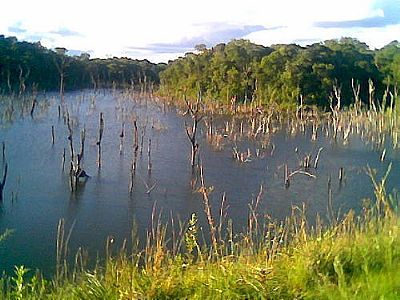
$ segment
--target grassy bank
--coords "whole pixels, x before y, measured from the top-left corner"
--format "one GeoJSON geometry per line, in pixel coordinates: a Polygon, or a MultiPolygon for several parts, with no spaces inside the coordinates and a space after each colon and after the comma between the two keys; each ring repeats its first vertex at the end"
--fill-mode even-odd
{"type": "MultiPolygon", "coordinates": [[[[14,277],[3,276],[0,285],[2,299],[238,299],[398,299],[400,295],[400,241],[399,220],[394,198],[385,192],[386,175],[381,181],[373,181],[376,199],[357,216],[351,211],[339,220],[335,217],[326,227],[318,218],[314,225],[308,224],[303,209],[294,208],[292,216],[279,223],[266,221],[256,213],[256,203],[249,208],[249,231],[239,236],[232,236],[230,221],[225,227],[215,226],[213,218],[209,219],[211,231],[216,235],[211,247],[200,246],[200,229],[195,215],[182,227],[171,248],[171,242],[167,240],[165,227],[157,223],[149,233],[146,248],[142,251],[127,251],[124,247],[117,253],[112,254],[112,238],[107,241],[108,252],[106,263],[91,270],[85,270],[80,261],[81,255],[77,254],[74,268],[65,268],[60,258],[57,275],[50,281],[43,279],[40,275],[17,266],[14,277]]],[[[62,229],[59,234],[64,235],[62,229]]]]}

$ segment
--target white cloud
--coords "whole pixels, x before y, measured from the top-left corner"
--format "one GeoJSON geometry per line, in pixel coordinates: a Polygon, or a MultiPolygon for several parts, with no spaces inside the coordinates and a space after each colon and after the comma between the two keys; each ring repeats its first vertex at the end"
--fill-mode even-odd
{"type": "MultiPolygon", "coordinates": [[[[348,35],[356,37],[374,46],[380,45],[385,41],[394,39],[394,30],[399,30],[396,26],[371,30],[341,29],[329,28],[331,29],[316,28],[312,26],[315,22],[326,21],[336,22],[363,19],[382,15],[384,11],[374,7],[375,0],[338,0],[334,1],[310,0],[297,1],[281,0],[248,0],[244,1],[212,0],[193,1],[185,0],[158,0],[136,1],[132,0],[94,1],[72,0],[68,1],[46,0],[17,0],[2,2],[2,15],[0,19],[0,33],[15,35],[20,39],[29,39],[33,36],[40,37],[41,43],[48,47],[62,46],[68,49],[93,50],[94,56],[125,55],[128,47],[145,47],[152,44],[171,44],[209,34],[214,30],[209,24],[225,23],[236,26],[253,25],[261,25],[265,27],[285,26],[273,31],[264,31],[252,33],[247,36],[251,40],[262,44],[287,43],[300,40],[327,39],[348,35]],[[81,35],[60,35],[53,32],[63,29],[79,33],[81,35]],[[17,25],[27,32],[9,32],[8,28],[17,25]]],[[[163,57],[161,53],[137,52],[137,58],[154,57],[157,61],[171,59],[174,54],[168,53],[163,57]]]]}
{"type": "Polygon", "coordinates": [[[368,44],[373,48],[380,48],[386,45],[396,39],[398,40],[400,36],[399,37],[400,29],[400,24],[396,25],[393,25],[381,28],[366,28],[360,29],[352,34],[348,34],[368,44]]]}

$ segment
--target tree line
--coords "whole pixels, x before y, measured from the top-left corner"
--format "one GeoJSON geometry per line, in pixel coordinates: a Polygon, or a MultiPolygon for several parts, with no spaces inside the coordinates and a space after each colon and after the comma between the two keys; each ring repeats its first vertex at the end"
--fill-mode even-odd
{"type": "Polygon", "coordinates": [[[226,44],[222,43],[208,49],[203,45],[196,45],[196,53],[188,53],[183,57],[169,62],[167,68],[160,73],[160,91],[163,95],[176,98],[188,97],[196,98],[200,91],[204,101],[218,101],[222,103],[257,101],[264,103],[273,102],[282,105],[295,105],[301,96],[305,104],[327,107],[334,87],[341,90],[342,104],[348,105],[354,102],[354,94],[359,88],[359,97],[364,103],[368,103],[371,94],[377,102],[382,98],[387,89],[393,92],[400,83],[400,45],[398,41],[394,41],[380,49],[372,50],[364,43],[352,38],[342,38],[338,40],[329,40],[304,47],[294,44],[282,44],[266,47],[252,43],[247,40],[233,40],[226,44]]]}
{"type": "Polygon", "coordinates": [[[34,43],[19,41],[14,37],[6,37],[0,34],[0,93],[23,93],[31,91],[38,91],[73,90],[89,88],[119,88],[145,86],[149,86],[159,83],[159,72],[165,68],[166,64],[155,64],[145,60],[135,60],[126,58],[90,59],[88,52],[77,56],[70,56],[65,48],[48,49],[42,46],[40,42],[34,43]]]}
{"type": "Polygon", "coordinates": [[[222,103],[257,101],[264,104],[272,102],[282,105],[295,105],[301,96],[305,104],[327,106],[334,86],[341,90],[342,104],[351,104],[354,100],[355,93],[359,88],[359,98],[366,103],[371,99],[371,90],[375,100],[380,100],[387,89],[394,94],[400,82],[400,42],[394,41],[380,49],[372,50],[364,43],[352,38],[344,38],[337,40],[329,40],[304,47],[294,44],[280,44],[267,47],[255,44],[247,40],[233,40],[227,44],[221,43],[209,49],[204,45],[197,45],[195,54],[191,52],[166,64],[155,64],[148,61],[125,58],[91,59],[89,54],[83,53],[78,56],[69,56],[66,48],[47,49],[39,43],[31,43],[0,35],[0,93],[23,93],[29,91],[37,91],[72,90],[88,88],[120,88],[158,85],[160,95],[176,98],[196,98],[200,92],[204,101],[216,101],[222,103]]]}

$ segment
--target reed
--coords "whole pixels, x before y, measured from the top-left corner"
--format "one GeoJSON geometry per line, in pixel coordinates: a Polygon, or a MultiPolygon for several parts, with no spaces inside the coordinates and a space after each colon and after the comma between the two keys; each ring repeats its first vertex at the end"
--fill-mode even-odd
{"type": "MultiPolygon", "coordinates": [[[[226,195],[222,196],[218,218],[212,213],[212,187],[206,186],[203,166],[199,163],[199,184],[196,180],[193,186],[198,184],[208,229],[203,229],[199,224],[199,216],[191,214],[185,224],[179,224],[177,231],[175,222],[171,217],[171,225],[163,225],[161,213],[157,214],[154,206],[152,217],[152,228],[148,233],[145,247],[140,251],[136,240],[132,241],[134,250],[128,250],[126,241],[116,252],[113,236],[106,240],[106,262],[89,271],[85,266],[85,253],[79,248],[73,260],[73,266],[68,266],[68,245],[73,226],[66,235],[64,221],[60,220],[57,232],[56,251],[57,272],[55,281],[48,282],[38,276],[28,279],[29,271],[19,266],[13,281],[3,277],[0,287],[3,298],[23,297],[27,299],[68,299],[218,298],[255,298],[278,299],[311,298],[363,298],[371,296],[395,296],[398,290],[397,270],[400,265],[400,233],[398,229],[397,203],[396,197],[386,192],[385,185],[390,171],[380,180],[376,180],[374,170],[368,169],[375,193],[374,205],[366,206],[358,216],[352,210],[344,215],[334,212],[331,179],[328,179],[327,207],[328,223],[316,216],[316,222],[311,224],[306,217],[306,207],[293,207],[291,215],[280,221],[273,220],[270,216],[261,213],[258,208],[267,191],[262,184],[258,194],[249,204],[247,228],[243,233],[237,233],[233,229],[235,222],[228,219],[226,195]],[[205,234],[211,237],[207,244],[200,237],[205,234]],[[173,230],[171,239],[167,232],[173,230]]],[[[284,130],[291,135],[307,135],[313,142],[323,133],[335,143],[350,143],[353,135],[357,134],[380,150],[382,162],[385,158],[387,146],[385,142],[391,136],[393,148],[397,147],[398,115],[395,104],[398,92],[387,93],[390,101],[389,109],[380,106],[366,110],[357,99],[354,109],[343,111],[340,107],[340,90],[336,89],[332,96],[331,111],[326,114],[307,110],[302,99],[297,112],[277,112],[272,109],[263,109],[247,103],[243,106],[236,103],[231,116],[218,128],[218,114],[211,113],[205,117],[208,139],[212,143],[216,143],[217,139],[236,141],[248,140],[255,141],[259,147],[255,150],[232,148],[236,161],[249,162],[265,153],[272,156],[275,148],[270,139],[276,131],[284,130]],[[246,113],[247,117],[239,116],[246,113]]],[[[317,171],[323,148],[319,148],[317,153],[297,153],[300,162],[295,167],[284,164],[284,185],[289,188],[291,179],[300,174],[313,178],[319,175],[317,171]]],[[[135,119],[134,124],[134,154],[131,171],[130,193],[134,192],[134,180],[139,142],[139,130],[135,119]]],[[[72,163],[75,157],[72,142],[72,122],[67,111],[67,122],[72,163]]],[[[200,116],[196,125],[185,126],[190,142],[194,132],[200,133],[200,116]]],[[[77,166],[83,157],[85,135],[83,130],[81,134],[81,150],[77,157],[77,166]]],[[[99,151],[104,128],[101,114],[98,141],[99,151]]],[[[151,170],[151,140],[149,138],[147,170],[151,170]]],[[[149,194],[157,185],[143,180],[149,194]]],[[[339,168],[339,181],[345,180],[344,169],[339,168]]],[[[143,147],[145,126],[141,132],[140,153],[143,147]]],[[[186,109],[196,111],[196,106],[186,102],[186,109]]],[[[371,86],[370,106],[376,102],[371,86]]],[[[208,108],[214,112],[221,112],[220,108],[215,105],[208,108]]],[[[197,104],[203,115],[208,114],[205,107],[197,104]]],[[[354,85],[354,92],[356,100],[358,87],[354,85]]],[[[195,136],[195,145],[200,135],[195,136]]],[[[221,147],[226,143],[218,142],[221,147]]]]}
{"type": "Polygon", "coordinates": [[[282,221],[273,221],[270,217],[258,213],[258,207],[264,196],[264,188],[260,185],[260,190],[249,206],[247,232],[237,235],[232,232],[232,220],[223,225],[226,211],[226,197],[221,199],[220,220],[216,230],[210,226],[210,232],[216,232],[217,247],[213,243],[208,247],[202,244],[199,238],[200,229],[196,215],[192,214],[185,225],[180,225],[173,240],[166,239],[168,226],[162,226],[161,213],[157,213],[154,205],[152,215],[152,225],[143,251],[138,250],[137,239],[133,238],[132,250],[128,253],[126,240],[119,249],[115,249],[113,236],[106,239],[106,263],[88,271],[84,266],[84,256],[81,248],[75,256],[73,271],[69,272],[67,264],[68,244],[74,223],[66,234],[64,219],[59,221],[57,233],[57,280],[47,281],[38,274],[29,277],[30,271],[23,267],[16,268],[14,276],[1,278],[0,293],[4,299],[133,299],[188,298],[192,299],[217,298],[236,299],[240,298],[289,299],[299,298],[324,299],[358,299],[386,297],[394,298],[398,290],[398,268],[400,264],[400,239],[399,222],[392,196],[385,191],[385,184],[390,172],[390,166],[383,179],[377,180],[371,169],[370,174],[375,192],[375,204],[365,208],[359,216],[351,210],[334,223],[324,223],[319,217],[313,225],[307,219],[305,206],[292,208],[292,214],[282,221]]]}

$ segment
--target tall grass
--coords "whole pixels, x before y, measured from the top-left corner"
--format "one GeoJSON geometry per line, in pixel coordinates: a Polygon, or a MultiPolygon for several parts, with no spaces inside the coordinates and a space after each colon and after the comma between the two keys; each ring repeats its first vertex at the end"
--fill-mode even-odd
{"type": "MultiPolygon", "coordinates": [[[[358,215],[351,210],[339,220],[325,225],[319,217],[313,225],[305,218],[305,208],[294,207],[292,215],[281,222],[274,222],[257,214],[257,205],[263,191],[252,202],[249,208],[248,232],[235,236],[232,232],[232,222],[228,221],[223,227],[225,197],[222,201],[218,225],[205,204],[205,212],[209,213],[208,220],[214,226],[209,228],[214,239],[209,247],[200,242],[201,229],[198,224],[197,217],[194,213],[186,224],[180,224],[180,228],[172,241],[167,238],[167,226],[163,226],[154,212],[153,228],[149,231],[146,246],[141,252],[136,241],[128,253],[126,242],[116,254],[111,251],[112,239],[107,240],[107,255],[105,263],[91,270],[84,269],[77,253],[76,267],[67,273],[64,257],[69,236],[64,234],[64,222],[59,223],[57,276],[50,282],[22,266],[15,268],[15,276],[3,276],[0,283],[0,293],[3,299],[392,299],[400,297],[400,232],[396,200],[385,191],[385,182],[391,168],[380,181],[375,178],[373,171],[369,171],[375,190],[375,201],[358,215]]],[[[207,188],[202,180],[202,191],[208,197],[207,188]]]]}
{"type": "MultiPolygon", "coordinates": [[[[56,274],[52,280],[45,280],[40,274],[22,266],[16,267],[14,276],[2,276],[0,283],[0,294],[3,299],[260,299],[387,299],[400,298],[400,237],[397,198],[386,191],[385,184],[391,169],[391,164],[387,173],[378,181],[373,169],[367,169],[375,191],[375,199],[365,206],[358,216],[352,210],[340,218],[333,212],[331,200],[328,210],[330,223],[325,223],[318,216],[313,224],[306,217],[306,207],[293,207],[291,215],[282,221],[274,221],[259,212],[258,208],[263,192],[263,187],[249,205],[247,230],[240,234],[234,234],[232,221],[226,218],[226,197],[222,198],[219,216],[214,216],[210,204],[210,195],[212,188],[207,186],[200,166],[200,185],[197,190],[202,196],[211,244],[203,242],[205,233],[198,223],[198,216],[193,213],[185,225],[172,220],[168,225],[160,223],[161,218],[153,208],[153,225],[147,236],[146,245],[140,249],[134,230],[130,248],[125,241],[119,251],[112,251],[115,243],[111,237],[106,240],[106,261],[89,270],[85,262],[83,250],[78,250],[74,262],[68,262],[68,244],[73,228],[66,230],[64,220],[60,221],[57,230],[56,274]]],[[[393,93],[390,97],[389,109],[384,109],[385,105],[374,110],[363,111],[357,106],[329,117],[325,131],[337,141],[345,142],[352,131],[365,133],[365,139],[374,141],[378,147],[383,148],[385,135],[392,137],[394,149],[398,147],[397,140],[399,109],[395,103],[398,98],[393,93]]],[[[260,134],[268,134],[284,123],[283,119],[268,112],[258,112],[247,124],[249,135],[254,138],[260,134]]],[[[307,114],[300,109],[300,117],[295,115],[286,122],[289,134],[304,133],[305,122],[309,119],[315,127],[314,134],[322,123],[319,116],[312,113],[307,114]]],[[[234,121],[224,131],[234,131],[234,121]]],[[[253,111],[255,107],[245,107],[242,112],[253,111]]],[[[0,243],[7,236],[7,232],[0,236],[0,243]]],[[[218,133],[210,127],[214,139],[218,133]]],[[[335,109],[332,103],[332,111],[339,110],[340,104],[335,109]]],[[[240,133],[245,131],[240,121],[240,133]]]]}

